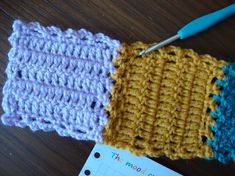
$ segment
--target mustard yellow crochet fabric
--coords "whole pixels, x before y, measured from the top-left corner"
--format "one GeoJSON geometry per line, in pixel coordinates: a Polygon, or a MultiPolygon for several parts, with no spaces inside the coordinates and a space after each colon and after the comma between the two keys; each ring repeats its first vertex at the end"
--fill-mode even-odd
{"type": "Polygon", "coordinates": [[[148,155],[154,157],[158,157],[164,155],[171,159],[200,157],[202,158],[214,156],[211,147],[204,141],[207,139],[213,139],[213,135],[209,126],[215,123],[213,119],[210,115],[210,110],[216,110],[216,105],[211,95],[220,93],[219,87],[216,84],[214,78],[224,80],[224,73],[220,68],[228,63],[218,60],[208,55],[200,55],[189,49],[182,49],[178,47],[171,46],[163,48],[141,57],[137,55],[142,49],[146,49],[149,45],[137,42],[130,45],[124,44],[118,58],[113,61],[117,69],[115,74],[111,76],[116,82],[111,94],[112,95],[110,104],[107,110],[110,114],[109,121],[103,132],[104,143],[120,148],[125,148],[138,155],[148,155]]]}

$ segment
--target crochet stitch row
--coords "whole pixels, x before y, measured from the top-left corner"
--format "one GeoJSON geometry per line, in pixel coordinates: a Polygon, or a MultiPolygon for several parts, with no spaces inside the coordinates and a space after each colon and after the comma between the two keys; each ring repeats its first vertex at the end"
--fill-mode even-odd
{"type": "Polygon", "coordinates": [[[117,56],[117,49],[121,46],[119,42],[108,37],[100,33],[94,35],[84,29],[77,31],[70,29],[63,32],[59,28],[53,27],[44,27],[37,23],[31,23],[27,24],[18,20],[13,23],[13,32],[9,39],[12,47],[8,55],[9,61],[6,71],[8,79],[3,89],[3,100],[2,105],[5,113],[2,117],[2,122],[7,125],[13,125],[21,127],[29,126],[34,131],[40,129],[46,131],[56,130],[62,136],[69,136],[81,140],[94,140],[102,143],[102,134],[103,128],[107,123],[107,115],[104,108],[109,104],[109,93],[112,88],[112,81],[108,75],[114,71],[114,67],[112,63],[112,58],[117,56]]]}
{"type": "Polygon", "coordinates": [[[5,113],[1,117],[3,124],[24,127],[28,126],[34,131],[38,130],[51,131],[55,130],[60,136],[70,136],[79,140],[93,140],[97,142],[102,142],[120,148],[128,149],[138,155],[148,155],[152,157],[158,157],[164,155],[172,159],[197,157],[209,159],[216,159],[225,163],[235,158],[235,65],[222,60],[218,60],[209,55],[200,55],[189,49],[183,49],[173,46],[165,47],[141,57],[137,55],[141,50],[146,48],[150,45],[139,42],[127,45],[102,34],[93,34],[83,29],[77,31],[70,29],[63,31],[56,27],[45,27],[35,22],[27,24],[16,19],[13,25],[13,32],[9,39],[12,47],[8,54],[9,62],[6,71],[8,79],[4,85],[2,106],[5,113]]]}
{"type": "Polygon", "coordinates": [[[216,82],[217,84],[221,89],[221,91],[219,95],[213,95],[214,100],[218,105],[218,106],[215,111],[211,111],[211,115],[216,122],[216,125],[212,126],[211,127],[212,133],[213,131],[214,136],[213,140],[207,140],[208,144],[212,147],[213,151],[214,154],[212,159],[217,159],[222,162],[225,163],[229,162],[230,160],[235,161],[235,100],[235,67],[234,62],[222,67],[225,76],[224,80],[219,80],[219,78],[216,82]]]}
{"type": "Polygon", "coordinates": [[[191,50],[182,49],[172,46],[160,49],[142,57],[138,57],[138,52],[144,49],[149,45],[138,42],[130,45],[124,44],[119,56],[114,62],[117,70],[113,77],[116,83],[112,91],[112,98],[108,109],[110,114],[109,123],[104,132],[104,142],[117,147],[126,148],[139,155],[149,155],[154,157],[158,157],[164,155],[172,159],[199,157],[204,158],[205,156],[209,158],[213,156],[213,152],[210,146],[206,142],[206,138],[213,140],[213,135],[210,129],[210,125],[215,123],[208,111],[216,109],[216,105],[211,95],[219,95],[219,88],[216,83],[212,82],[215,77],[221,80],[225,77],[221,67],[227,63],[215,59],[208,55],[199,55],[191,50]]]}

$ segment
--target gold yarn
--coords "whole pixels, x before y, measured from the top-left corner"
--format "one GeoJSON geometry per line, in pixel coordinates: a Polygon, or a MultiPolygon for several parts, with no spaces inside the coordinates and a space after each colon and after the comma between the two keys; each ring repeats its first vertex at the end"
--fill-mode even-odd
{"type": "Polygon", "coordinates": [[[124,44],[118,58],[114,59],[113,62],[117,68],[116,72],[111,77],[116,81],[111,94],[111,101],[107,110],[110,114],[108,124],[103,132],[104,143],[120,148],[127,149],[138,155],[148,155],[152,157],[158,157],[164,155],[171,159],[201,157],[201,158],[214,156],[211,147],[204,141],[207,139],[213,139],[213,135],[210,129],[210,125],[214,125],[214,121],[210,114],[210,110],[216,110],[216,105],[211,95],[220,93],[219,87],[214,83],[215,78],[223,80],[224,76],[221,67],[228,63],[224,61],[215,59],[209,55],[200,55],[189,49],[183,49],[173,46],[165,47],[141,57],[137,55],[142,50],[150,46],[141,42],[137,42],[130,45],[124,44]]]}

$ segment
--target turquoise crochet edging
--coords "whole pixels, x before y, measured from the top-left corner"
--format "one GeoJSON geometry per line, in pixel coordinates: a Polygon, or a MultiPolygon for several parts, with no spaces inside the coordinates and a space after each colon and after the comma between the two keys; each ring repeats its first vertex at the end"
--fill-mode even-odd
{"type": "Polygon", "coordinates": [[[218,103],[218,107],[217,107],[216,111],[211,111],[211,115],[216,122],[215,126],[211,125],[211,129],[214,135],[214,136],[213,140],[208,140],[207,143],[212,147],[214,154],[213,158],[211,159],[218,159],[220,162],[225,163],[229,162],[230,160],[235,161],[235,63],[231,63],[221,68],[224,72],[225,78],[224,80],[218,80],[216,81],[217,85],[221,88],[221,91],[219,95],[214,95],[213,97],[216,103],[218,103]]]}

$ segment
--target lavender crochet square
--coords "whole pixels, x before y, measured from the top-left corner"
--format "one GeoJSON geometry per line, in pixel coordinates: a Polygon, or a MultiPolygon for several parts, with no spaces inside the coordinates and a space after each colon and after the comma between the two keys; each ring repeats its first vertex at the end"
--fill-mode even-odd
{"type": "Polygon", "coordinates": [[[13,25],[13,32],[9,39],[12,47],[8,53],[9,61],[6,71],[8,80],[6,82],[3,89],[3,100],[2,105],[5,113],[1,117],[3,124],[13,126],[24,127],[28,126],[34,131],[38,130],[51,131],[56,130],[60,136],[70,136],[79,140],[94,140],[98,142],[102,142],[102,131],[108,120],[105,108],[109,103],[109,94],[112,88],[112,82],[109,74],[114,72],[114,67],[111,60],[118,55],[117,51],[121,46],[119,41],[110,38],[101,33],[94,35],[84,29],[76,31],[69,29],[63,32],[58,27],[44,27],[36,22],[26,24],[16,19],[13,25]]]}

